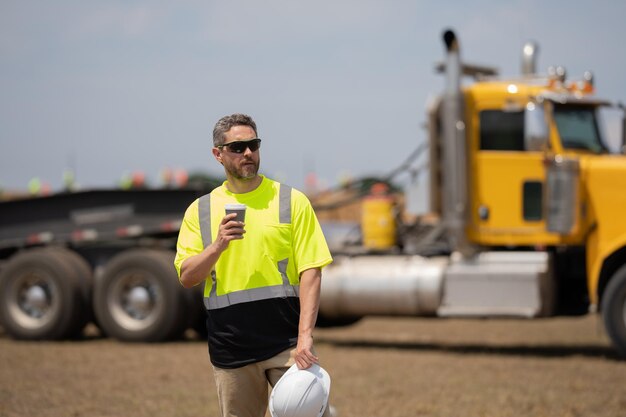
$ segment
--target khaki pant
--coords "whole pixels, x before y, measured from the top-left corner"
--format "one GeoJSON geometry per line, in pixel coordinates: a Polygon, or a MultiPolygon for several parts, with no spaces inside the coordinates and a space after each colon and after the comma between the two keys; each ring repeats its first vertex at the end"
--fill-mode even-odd
{"type": "MultiPolygon", "coordinates": [[[[235,369],[224,369],[213,366],[214,375],[217,389],[220,412],[222,417],[264,417],[268,406],[268,398],[269,394],[268,383],[273,387],[281,377],[294,363],[295,348],[291,348],[267,360],[251,364],[235,369]]],[[[328,405],[322,417],[330,416],[328,405]]]]}

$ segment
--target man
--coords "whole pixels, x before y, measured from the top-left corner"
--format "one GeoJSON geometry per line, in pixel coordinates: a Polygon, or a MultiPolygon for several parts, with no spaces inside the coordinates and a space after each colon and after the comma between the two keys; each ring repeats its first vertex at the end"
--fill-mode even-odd
{"type": "Polygon", "coordinates": [[[181,284],[187,289],[205,281],[204,301],[207,312],[209,355],[212,362],[222,416],[265,416],[268,399],[268,382],[273,386],[294,362],[302,370],[319,361],[314,351],[312,335],[319,307],[321,271],[332,259],[317,219],[307,198],[299,191],[258,174],[260,160],[259,151],[260,143],[255,122],[248,115],[234,114],[218,120],[213,132],[213,156],[224,168],[226,180],[221,186],[192,203],[185,213],[178,240],[175,263],[181,284]],[[236,213],[225,214],[225,204],[239,203],[247,205],[244,222],[235,221],[236,213]]]}

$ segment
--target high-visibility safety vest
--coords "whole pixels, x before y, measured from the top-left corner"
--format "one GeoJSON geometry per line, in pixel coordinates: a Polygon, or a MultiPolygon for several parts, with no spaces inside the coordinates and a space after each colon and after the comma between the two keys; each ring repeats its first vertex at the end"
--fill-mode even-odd
{"type": "MultiPolygon", "coordinates": [[[[278,261],[276,266],[282,278],[282,283],[276,285],[244,289],[222,295],[217,295],[217,285],[216,272],[215,267],[211,272],[211,276],[212,286],[205,285],[204,302],[205,307],[209,310],[227,307],[231,305],[245,302],[256,301],[273,298],[299,297],[299,284],[291,284],[287,275],[287,267],[289,259],[287,258],[278,261]]],[[[211,194],[207,194],[199,199],[198,208],[201,234],[204,247],[208,247],[212,243],[211,200],[211,194]]],[[[278,214],[279,224],[291,224],[291,187],[280,183],[278,214]]]]}
{"type": "Polygon", "coordinates": [[[263,177],[261,184],[257,189],[245,194],[230,193],[225,185],[219,187],[210,194],[201,197],[188,208],[180,230],[175,263],[178,271],[186,258],[199,253],[211,244],[225,213],[224,205],[228,203],[241,203],[247,205],[244,237],[240,240],[233,240],[221,255],[205,283],[204,304],[208,310],[220,309],[242,303],[299,296],[299,275],[306,269],[326,266],[332,259],[318,221],[308,200],[300,191],[263,177]]]}

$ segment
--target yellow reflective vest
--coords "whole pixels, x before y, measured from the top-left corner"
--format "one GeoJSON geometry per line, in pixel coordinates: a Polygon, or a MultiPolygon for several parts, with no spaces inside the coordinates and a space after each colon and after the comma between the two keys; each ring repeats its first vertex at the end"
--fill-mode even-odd
{"type": "Polygon", "coordinates": [[[320,226],[308,199],[298,190],[264,177],[258,188],[248,193],[238,194],[230,192],[225,183],[208,194],[194,201],[186,211],[179,235],[175,263],[178,274],[184,260],[199,253],[211,244],[225,213],[224,205],[231,203],[238,203],[247,205],[244,238],[230,242],[228,248],[221,255],[206,282],[204,293],[205,307],[209,310],[225,308],[236,304],[276,298],[297,297],[299,293],[299,276],[306,269],[326,266],[332,259],[320,226]]]}

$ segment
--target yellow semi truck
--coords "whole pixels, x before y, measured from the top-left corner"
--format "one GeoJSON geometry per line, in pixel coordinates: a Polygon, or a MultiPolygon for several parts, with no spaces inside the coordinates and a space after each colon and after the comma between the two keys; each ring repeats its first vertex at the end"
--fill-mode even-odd
{"type": "Polygon", "coordinates": [[[459,41],[451,30],[443,35],[447,53],[445,62],[438,67],[446,76],[445,91],[428,110],[430,209],[441,221],[427,233],[421,233],[418,227],[399,227],[398,244],[393,250],[367,254],[337,254],[335,263],[325,270],[322,290],[321,319],[330,321],[372,314],[397,315],[541,317],[559,315],[579,315],[600,310],[610,339],[621,353],[626,354],[626,176],[626,157],[622,154],[609,152],[597,115],[602,108],[616,105],[594,97],[593,75],[587,73],[579,80],[568,80],[562,68],[550,69],[547,75],[538,75],[536,69],[537,45],[530,43],[524,46],[521,76],[509,79],[498,78],[491,68],[466,65],[460,59],[459,41]],[[444,240],[448,251],[432,251],[432,244],[444,240]],[[473,76],[473,82],[462,85],[462,75],[473,76]]]}

